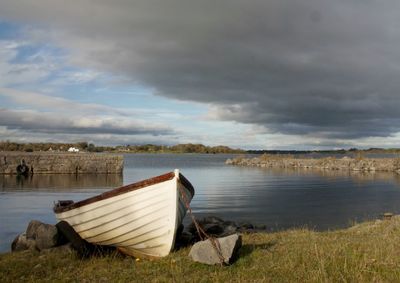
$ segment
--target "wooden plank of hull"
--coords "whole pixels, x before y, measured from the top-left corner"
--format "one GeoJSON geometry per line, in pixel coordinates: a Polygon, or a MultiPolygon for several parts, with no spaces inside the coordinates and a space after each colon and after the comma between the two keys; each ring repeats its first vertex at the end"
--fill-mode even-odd
{"type": "Polygon", "coordinates": [[[168,255],[173,248],[177,229],[186,213],[186,207],[180,195],[180,190],[185,193],[186,199],[190,201],[193,196],[192,191],[185,187],[176,177],[169,180],[136,190],[97,201],[65,211],[56,214],[57,218],[68,222],[81,237],[91,243],[118,247],[121,251],[130,255],[138,256],[161,257],[168,255]]]}

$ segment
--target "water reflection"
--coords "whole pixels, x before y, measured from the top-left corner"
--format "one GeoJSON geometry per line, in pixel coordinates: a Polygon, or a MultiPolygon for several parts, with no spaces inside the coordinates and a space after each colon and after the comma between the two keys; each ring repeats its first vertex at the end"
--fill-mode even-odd
{"type": "Polygon", "coordinates": [[[358,182],[385,181],[394,182],[400,185],[400,174],[394,172],[372,171],[361,171],[339,170],[328,170],[313,168],[264,168],[254,167],[257,169],[263,171],[267,171],[271,172],[275,175],[285,176],[289,175],[312,176],[320,176],[329,180],[333,180],[343,178],[350,178],[358,182]]]}
{"type": "Polygon", "coordinates": [[[0,175],[0,191],[13,191],[36,190],[47,190],[67,189],[109,187],[118,187],[123,185],[123,176],[119,174],[77,174],[79,175],[71,174],[35,174],[28,176],[0,175]]]}
{"type": "Polygon", "coordinates": [[[388,211],[400,214],[400,209],[398,205],[400,198],[400,188],[399,175],[391,173],[374,173],[339,171],[331,171],[292,169],[272,169],[241,167],[234,167],[230,169],[225,168],[216,172],[209,172],[208,179],[213,179],[213,183],[208,182],[205,178],[197,179],[196,196],[192,202],[193,210],[202,216],[211,214],[237,221],[248,221],[258,224],[265,224],[272,230],[306,226],[318,230],[334,229],[349,226],[352,221],[361,221],[378,217],[383,213],[388,211]]]}
{"type": "Polygon", "coordinates": [[[11,242],[17,235],[25,230],[30,220],[38,220],[47,223],[55,224],[56,220],[52,209],[54,201],[65,199],[71,199],[75,201],[84,199],[122,185],[123,183],[123,176],[118,174],[78,175],[64,174],[41,175],[37,174],[32,176],[14,176],[0,175],[0,252],[9,251],[11,242]]]}

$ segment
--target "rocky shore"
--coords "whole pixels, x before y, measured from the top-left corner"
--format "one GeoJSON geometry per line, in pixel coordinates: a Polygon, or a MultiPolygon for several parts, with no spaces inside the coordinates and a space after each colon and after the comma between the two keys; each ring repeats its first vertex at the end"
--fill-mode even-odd
{"type": "Polygon", "coordinates": [[[241,156],[235,158],[226,160],[226,165],[245,166],[251,166],[267,168],[304,168],[309,169],[332,170],[344,170],[351,171],[372,172],[376,171],[385,172],[396,172],[400,174],[400,158],[353,158],[347,157],[340,158],[330,157],[317,159],[315,158],[298,158],[275,155],[269,155],[265,154],[260,156],[252,158],[240,157],[241,156]]]}
{"type": "MultiPolygon", "coordinates": [[[[25,231],[16,236],[11,245],[11,252],[17,252],[27,250],[41,252],[59,251],[63,252],[76,253],[82,258],[105,254],[116,250],[112,247],[93,245],[82,239],[67,222],[63,221],[59,222],[55,225],[47,224],[33,219],[28,225],[25,231]]],[[[218,238],[220,247],[224,252],[225,264],[230,264],[236,259],[237,253],[241,245],[241,233],[253,233],[265,231],[266,225],[254,225],[248,222],[238,223],[231,221],[226,221],[220,218],[213,216],[208,216],[197,221],[200,228],[205,232],[208,237],[218,238]]],[[[194,245],[191,251],[191,256],[194,261],[212,265],[221,263],[212,244],[206,239],[200,238],[194,223],[188,225],[188,229],[184,229],[183,225],[178,229],[178,233],[175,244],[175,250],[194,245]]]]}

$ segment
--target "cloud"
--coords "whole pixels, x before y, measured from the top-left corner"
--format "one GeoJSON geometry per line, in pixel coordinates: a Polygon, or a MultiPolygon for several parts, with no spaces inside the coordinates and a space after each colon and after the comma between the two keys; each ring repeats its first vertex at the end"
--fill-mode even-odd
{"type": "Polygon", "coordinates": [[[391,0],[385,2],[352,0],[324,1],[317,0],[289,1],[276,0],[268,1],[251,0],[247,1],[94,1],[87,0],[66,2],[45,0],[3,1],[0,16],[8,20],[26,23],[32,27],[25,32],[38,41],[49,40],[70,50],[70,63],[123,76],[131,81],[155,90],[158,95],[181,100],[201,102],[212,106],[209,115],[215,119],[258,125],[268,132],[317,138],[351,140],[372,137],[389,137],[400,131],[400,100],[398,78],[400,67],[400,23],[397,12],[400,7],[400,2],[391,0]]]}
{"type": "Polygon", "coordinates": [[[76,113],[80,113],[84,115],[91,115],[101,113],[124,115],[128,115],[127,111],[125,111],[118,109],[99,104],[91,103],[80,103],[75,101],[60,97],[47,95],[35,92],[22,91],[14,89],[8,88],[0,88],[0,97],[4,97],[16,103],[20,106],[25,106],[32,107],[36,109],[45,109],[53,111],[63,111],[67,110],[71,114],[76,113]]]}
{"type": "Polygon", "coordinates": [[[67,133],[57,132],[49,134],[47,133],[32,131],[22,131],[14,129],[9,129],[3,126],[0,126],[0,136],[7,137],[6,140],[10,140],[16,142],[28,143],[35,142],[53,142],[74,143],[80,141],[94,142],[97,145],[116,145],[137,143],[140,144],[145,144],[150,143],[157,144],[162,141],[166,144],[162,138],[169,140],[168,136],[157,136],[149,134],[133,135],[122,135],[106,133],[107,134],[76,133],[67,133]]]}
{"type": "Polygon", "coordinates": [[[0,98],[4,96],[18,105],[17,109],[0,108],[0,126],[9,131],[17,131],[27,133],[55,134],[94,135],[124,135],[128,136],[147,135],[151,136],[170,135],[176,133],[173,129],[161,123],[132,118],[136,113],[131,109],[119,109],[98,104],[85,104],[59,97],[50,96],[38,93],[21,91],[5,88],[0,88],[0,98]]]}
{"type": "Polygon", "coordinates": [[[22,48],[29,43],[23,41],[5,40],[0,40],[0,87],[23,83],[25,84],[39,81],[49,75],[52,70],[54,70],[53,66],[46,61],[38,61],[34,58],[27,58],[27,60],[22,62],[17,60],[19,54],[18,49],[22,48]]]}
{"type": "Polygon", "coordinates": [[[141,135],[146,134],[158,136],[172,134],[172,130],[166,127],[146,124],[141,124],[136,121],[128,120],[128,119],[95,117],[91,116],[70,117],[56,113],[46,113],[29,110],[18,110],[0,109],[0,124],[8,129],[15,130],[22,130],[28,132],[52,134],[56,133],[71,134],[105,134],[128,135],[141,135]]]}

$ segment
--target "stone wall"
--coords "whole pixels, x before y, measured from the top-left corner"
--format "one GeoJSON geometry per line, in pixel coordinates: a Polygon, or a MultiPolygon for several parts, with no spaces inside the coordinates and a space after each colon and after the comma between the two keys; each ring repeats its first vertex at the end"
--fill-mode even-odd
{"type": "Polygon", "coordinates": [[[245,166],[251,166],[275,168],[308,168],[313,169],[336,170],[363,171],[376,171],[395,172],[400,173],[400,158],[351,158],[347,157],[339,158],[335,158],[331,157],[318,159],[312,158],[296,158],[268,155],[260,155],[262,156],[251,158],[245,158],[239,157],[227,160],[226,164],[230,165],[245,166]]]}
{"type": "Polygon", "coordinates": [[[17,166],[23,163],[29,168],[29,174],[85,174],[89,173],[110,174],[122,174],[123,168],[123,156],[121,155],[93,153],[36,153],[14,152],[0,152],[0,174],[17,174],[17,166]]]}

